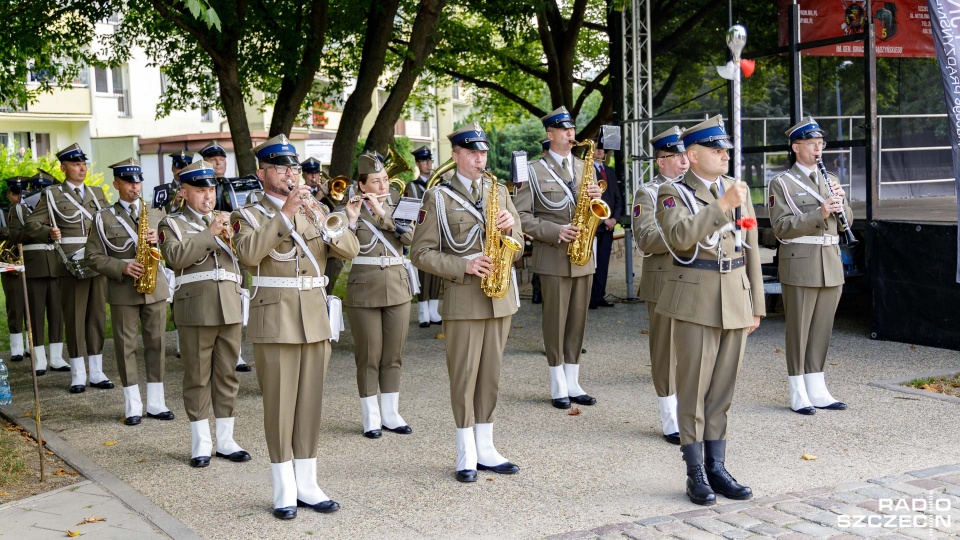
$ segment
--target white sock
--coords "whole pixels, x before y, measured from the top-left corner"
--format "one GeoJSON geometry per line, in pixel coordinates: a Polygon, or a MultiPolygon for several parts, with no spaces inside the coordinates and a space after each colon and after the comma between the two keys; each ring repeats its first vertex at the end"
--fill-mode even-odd
{"type": "Polygon", "coordinates": [[[487,466],[498,466],[509,461],[497,451],[493,443],[493,423],[478,424],[475,425],[475,438],[477,453],[477,462],[487,466]]]}
{"type": "Polygon", "coordinates": [[[71,386],[85,386],[86,384],[87,378],[85,362],[83,357],[70,359],[71,371],[71,386]]]}
{"type": "Polygon", "coordinates": [[[569,397],[567,382],[564,374],[564,370],[562,366],[550,366],[549,369],[551,393],[552,399],[557,399],[569,397]]]}
{"type": "Polygon", "coordinates": [[[394,429],[408,425],[401,416],[398,411],[399,392],[385,393],[381,394],[381,403],[382,425],[390,429],[394,429]]]}
{"type": "Polygon", "coordinates": [[[239,353],[237,361],[236,366],[245,365],[246,363],[243,358],[242,355],[242,353],[239,353]]]}
{"type": "Polygon", "coordinates": [[[370,431],[382,429],[380,407],[377,401],[377,395],[361,398],[361,401],[363,429],[365,433],[370,431]]]}
{"type": "Polygon", "coordinates": [[[125,409],[124,416],[127,418],[143,415],[143,407],[138,385],[131,385],[133,386],[124,387],[123,389],[125,404],[125,409]]]}
{"type": "Polygon", "coordinates": [[[663,435],[670,435],[679,432],[677,417],[677,399],[675,393],[665,397],[658,397],[658,406],[662,427],[663,435]]]}
{"type": "Polygon", "coordinates": [[[102,370],[102,354],[89,355],[89,381],[94,384],[108,380],[108,379],[102,370]]]}
{"type": "Polygon", "coordinates": [[[281,463],[271,463],[271,468],[273,480],[273,490],[274,508],[282,508],[295,507],[297,498],[297,482],[295,474],[293,460],[281,463]]]}
{"type": "Polygon", "coordinates": [[[456,434],[457,450],[456,471],[469,470],[477,470],[477,451],[474,428],[469,426],[468,428],[456,428],[456,434]]]}
{"type": "Polygon", "coordinates": [[[579,385],[579,376],[580,364],[564,364],[563,369],[567,385],[567,388],[570,396],[579,396],[587,394],[579,385]]]}
{"type": "Polygon", "coordinates": [[[788,376],[789,394],[790,397],[791,409],[795,411],[813,406],[808,397],[804,378],[801,374],[796,376],[788,376]]]}
{"type": "Polygon", "coordinates": [[[55,368],[69,367],[69,365],[63,358],[62,353],[64,345],[63,342],[53,343],[49,344],[50,356],[50,360],[49,364],[51,368],[57,369],[55,368]]]}
{"type": "Polygon", "coordinates": [[[430,317],[431,322],[440,322],[442,321],[441,317],[439,313],[439,299],[433,299],[429,301],[430,317]]]}
{"type": "Polygon", "coordinates": [[[11,356],[23,356],[24,352],[24,333],[19,333],[17,334],[10,334],[9,338],[10,342],[10,350],[11,356]]]}
{"type": "Polygon", "coordinates": [[[423,323],[430,323],[430,310],[429,301],[426,300],[418,302],[418,322],[423,323]]]}
{"type": "Polygon", "coordinates": [[[826,407],[838,401],[831,395],[826,386],[823,371],[816,373],[809,373],[802,376],[807,389],[807,394],[814,407],[826,407]]]}
{"type": "Polygon", "coordinates": [[[48,366],[46,355],[44,350],[44,346],[33,346],[33,357],[36,371],[46,370],[48,366]]]}
{"type": "Polygon", "coordinates": [[[316,458],[309,458],[305,459],[293,459],[295,471],[296,487],[297,499],[311,505],[329,500],[321,488],[317,485],[316,462],[316,458]]]}
{"type": "Polygon", "coordinates": [[[209,423],[210,422],[206,419],[190,423],[191,433],[191,458],[202,457],[211,457],[212,442],[209,423]]]}
{"type": "Polygon", "coordinates": [[[169,411],[169,410],[165,404],[164,389],[164,384],[161,382],[148,383],[147,384],[147,412],[154,415],[169,411]]]}
{"type": "Polygon", "coordinates": [[[215,418],[217,443],[217,452],[227,455],[244,450],[235,441],[233,436],[235,417],[229,417],[225,418],[215,418]]]}

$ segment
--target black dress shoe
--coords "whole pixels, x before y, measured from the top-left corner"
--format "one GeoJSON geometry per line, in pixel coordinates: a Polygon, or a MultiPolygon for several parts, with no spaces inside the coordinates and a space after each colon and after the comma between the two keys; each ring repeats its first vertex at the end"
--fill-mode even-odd
{"type": "Polygon", "coordinates": [[[588,307],[588,309],[593,310],[598,309],[598,305],[595,303],[593,303],[591,302],[588,307]]]}
{"type": "Polygon", "coordinates": [[[100,389],[111,389],[115,388],[115,384],[108,379],[97,383],[90,382],[89,385],[92,387],[100,389]]]}
{"type": "Polygon", "coordinates": [[[235,371],[240,372],[248,372],[252,371],[252,367],[251,365],[246,363],[241,363],[243,364],[239,364],[235,367],[235,371]]]}
{"type": "Polygon", "coordinates": [[[391,432],[399,434],[410,434],[413,432],[412,428],[407,425],[400,426],[396,428],[390,428],[384,425],[382,428],[391,432]]]}
{"type": "Polygon", "coordinates": [[[491,471],[498,474],[510,475],[519,472],[519,466],[515,465],[510,462],[506,462],[496,466],[488,466],[478,463],[478,470],[485,471],[491,471]]]}
{"type": "Polygon", "coordinates": [[[274,517],[279,519],[286,520],[294,519],[297,514],[297,507],[285,507],[283,508],[274,508],[272,512],[274,517]]]}
{"type": "Polygon", "coordinates": [[[69,389],[70,393],[75,393],[73,394],[81,393],[85,392],[86,388],[85,385],[72,385],[69,389]]]}
{"type": "Polygon", "coordinates": [[[46,374],[46,370],[37,370],[36,373],[37,376],[42,376],[46,374]]]}
{"type": "Polygon", "coordinates": [[[19,362],[23,361],[24,358],[23,355],[13,355],[15,356],[11,356],[10,361],[13,362],[19,362]]]}
{"type": "Polygon", "coordinates": [[[332,513],[340,509],[340,505],[336,502],[331,500],[322,501],[315,504],[309,504],[297,499],[297,507],[305,507],[312,508],[318,512],[323,513],[332,513]]]}
{"type": "Polygon", "coordinates": [[[370,439],[377,439],[381,437],[383,432],[379,429],[373,429],[375,430],[366,431],[362,434],[366,437],[370,439]]]}
{"type": "Polygon", "coordinates": [[[552,404],[555,408],[562,409],[570,409],[571,405],[570,398],[566,397],[560,398],[552,399],[552,404]]]}
{"type": "Polygon", "coordinates": [[[427,328],[431,326],[431,323],[429,322],[420,322],[419,325],[420,328],[427,328]]]}
{"type": "Polygon", "coordinates": [[[739,484],[724,467],[726,440],[721,440],[704,441],[705,471],[710,487],[717,493],[734,500],[747,500],[753,497],[751,488],[739,484]]]}
{"type": "Polygon", "coordinates": [[[803,415],[813,415],[817,412],[816,411],[814,407],[805,407],[795,410],[792,411],[794,412],[803,415]]]}
{"type": "Polygon", "coordinates": [[[129,416],[131,417],[126,417],[124,421],[124,424],[128,426],[132,426],[139,425],[141,422],[141,416],[129,416]]]}
{"type": "Polygon", "coordinates": [[[216,457],[227,459],[233,462],[245,462],[251,460],[251,457],[249,453],[243,450],[239,450],[230,454],[226,454],[219,452],[215,453],[216,457]]]}
{"type": "Polygon", "coordinates": [[[703,450],[704,444],[699,442],[680,446],[681,452],[686,465],[686,494],[691,502],[699,505],[708,506],[716,503],[716,496],[708,480],[704,465],[703,450]]]}
{"type": "Polygon", "coordinates": [[[456,471],[456,480],[463,483],[472,483],[477,481],[478,474],[476,470],[468,469],[456,471]]]}
{"type": "Polygon", "coordinates": [[[540,290],[538,289],[534,289],[532,295],[532,303],[535,304],[542,304],[543,299],[542,298],[542,294],[540,290]]]}
{"type": "Polygon", "coordinates": [[[819,409],[830,410],[846,410],[848,406],[844,403],[840,402],[836,402],[824,407],[815,407],[819,409]]]}
{"type": "Polygon", "coordinates": [[[606,300],[607,299],[603,299],[599,301],[596,304],[601,307],[614,307],[616,304],[613,303],[606,300]]]}
{"type": "Polygon", "coordinates": [[[433,325],[442,325],[442,320],[440,321],[433,321],[431,320],[430,324],[433,325]]]}
{"type": "Polygon", "coordinates": [[[170,410],[155,414],[147,412],[146,415],[149,418],[160,420],[174,420],[174,413],[170,410]]]}
{"type": "Polygon", "coordinates": [[[72,369],[68,366],[60,366],[62,367],[53,368],[49,368],[50,371],[59,372],[68,372],[72,369]]]}
{"type": "Polygon", "coordinates": [[[196,468],[200,468],[207,467],[210,462],[210,456],[199,456],[190,459],[190,466],[196,468]]]}
{"type": "Polygon", "coordinates": [[[578,396],[570,396],[569,400],[580,405],[586,405],[588,406],[596,404],[597,400],[593,397],[586,394],[578,396]]]}
{"type": "Polygon", "coordinates": [[[663,436],[665,440],[672,444],[679,445],[682,443],[678,432],[677,433],[665,434],[663,436]]]}

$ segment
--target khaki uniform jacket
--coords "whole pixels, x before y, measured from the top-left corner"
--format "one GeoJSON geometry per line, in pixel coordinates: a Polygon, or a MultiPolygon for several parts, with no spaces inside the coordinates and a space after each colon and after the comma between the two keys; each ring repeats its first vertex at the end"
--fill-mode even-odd
{"type": "MultiPolygon", "coordinates": [[[[56,251],[51,250],[24,250],[23,255],[27,278],[55,277],[54,270],[60,258],[56,251]]],[[[27,245],[34,244],[41,244],[52,247],[53,243],[48,236],[45,242],[34,242],[26,233],[26,221],[31,212],[25,204],[17,204],[11,208],[7,222],[8,238],[11,243],[27,245]]]]}
{"type": "MultiPolygon", "coordinates": [[[[301,237],[319,266],[319,273],[294,240],[279,208],[270,197],[265,196],[261,202],[247,205],[231,214],[234,231],[234,244],[240,264],[246,268],[252,276],[293,278],[323,276],[327,257],[331,255],[339,259],[351,259],[358,255],[359,245],[354,232],[346,228],[341,236],[326,243],[311,221],[299,213],[289,220],[301,237]],[[277,260],[289,255],[289,260],[277,260]]],[[[295,288],[259,287],[251,286],[252,297],[247,329],[247,337],[251,343],[282,343],[293,344],[314,343],[331,339],[330,325],[325,302],[326,295],[323,287],[315,287],[308,291],[295,288]]]]}
{"type": "MultiPolygon", "coordinates": [[[[200,218],[188,208],[182,213],[169,215],[160,222],[159,229],[161,251],[167,264],[175,273],[178,280],[183,276],[205,272],[212,272],[219,269],[240,275],[232,252],[223,248],[200,218]],[[202,228],[197,230],[194,226],[202,228]]],[[[208,279],[179,285],[175,290],[173,308],[177,326],[216,326],[242,323],[240,284],[230,281],[216,281],[208,279]]]]}
{"type": "Polygon", "coordinates": [[[661,234],[658,230],[656,224],[656,197],[652,197],[645,187],[657,194],[660,185],[671,182],[659,174],[650,185],[640,187],[634,194],[634,205],[631,213],[633,234],[637,247],[644,255],[638,295],[645,302],[656,303],[663,288],[668,272],[672,270],[673,257],[669,252],[661,234]]]}
{"type": "MultiPolygon", "coordinates": [[[[769,186],[769,198],[768,203],[771,223],[775,234],[782,243],[778,249],[779,261],[779,279],[782,284],[809,287],[828,287],[839,286],[845,283],[839,245],[793,244],[788,241],[803,236],[837,236],[839,232],[839,218],[834,214],[824,220],[820,212],[821,203],[810,193],[818,193],[824,200],[830,196],[828,186],[824,183],[819,187],[795,165],[788,171],[806,187],[801,188],[785,173],[773,179],[769,186]],[[795,215],[787,200],[788,196],[801,214],[795,215]]],[[[845,202],[845,209],[848,223],[852,223],[853,214],[849,204],[845,202]]],[[[839,184],[839,179],[829,172],[827,178],[839,184]]]]}
{"type": "MultiPolygon", "coordinates": [[[[690,170],[677,182],[661,186],[658,193],[657,218],[666,241],[679,257],[689,261],[697,252],[697,259],[715,261],[722,257],[736,258],[739,254],[746,258],[746,265],[723,274],[716,270],[696,269],[673,265],[657,303],[657,312],[668,317],[710,327],[726,329],[746,328],[752,326],[754,316],[765,316],[765,307],[757,229],[744,230],[743,243],[753,248],[744,247],[740,254],[736,253],[733,231],[720,233],[717,245],[711,249],[696,249],[697,245],[726,224],[733,221],[734,210],[724,213],[709,190],[690,170]],[[680,198],[679,189],[692,190],[699,209],[697,214],[691,213],[680,198]]],[[[751,204],[744,204],[743,217],[755,215],[751,204]]],[[[729,189],[733,180],[723,176],[724,189],[729,189]]]]}
{"type": "MultiPolygon", "coordinates": [[[[517,283],[512,278],[509,292],[502,298],[489,298],[482,292],[481,277],[466,273],[467,257],[482,252],[480,239],[485,237],[484,224],[446,193],[446,189],[453,189],[468,205],[473,200],[458,178],[454,177],[452,181],[429,190],[425,193],[410,252],[411,261],[420,269],[443,279],[444,300],[441,304],[441,315],[444,320],[474,320],[504,317],[515,313],[518,309],[516,291],[517,283]],[[445,217],[455,243],[465,243],[476,225],[481,228],[474,242],[460,253],[454,251],[441,229],[438,213],[438,200],[442,200],[445,210],[445,217]]],[[[523,246],[523,238],[520,217],[505,187],[500,185],[498,191],[499,209],[508,211],[513,215],[515,222],[510,235],[523,246]]],[[[484,178],[482,190],[483,196],[481,213],[485,218],[489,200],[490,182],[484,178]]],[[[515,254],[514,262],[522,257],[522,249],[515,254]]]]}
{"type": "MultiPolygon", "coordinates": [[[[25,231],[31,243],[50,243],[50,231],[52,227],[48,210],[49,196],[53,196],[56,225],[60,230],[63,238],[87,238],[93,223],[93,219],[86,219],[70,201],[76,201],[93,217],[98,211],[110,207],[100,186],[84,186],[84,197],[81,202],[66,181],[65,182],[45,188],[34,211],[27,219],[25,231]],[[63,216],[67,216],[73,223],[68,223],[63,216]]],[[[57,253],[54,272],[55,277],[72,276],[57,253]]],[[[70,244],[62,242],[61,247],[64,253],[69,256],[85,246],[81,243],[70,244]]]]}
{"type": "MultiPolygon", "coordinates": [[[[559,242],[559,236],[561,227],[573,221],[576,199],[560,210],[552,210],[544,206],[534,191],[535,182],[544,198],[553,203],[558,203],[566,198],[566,192],[563,186],[555,180],[550,170],[563,180],[567,180],[565,172],[548,152],[542,159],[529,164],[529,181],[520,185],[515,196],[515,202],[524,232],[533,238],[533,272],[543,275],[570,277],[579,277],[595,274],[595,260],[592,255],[589,263],[582,266],[575,265],[570,261],[567,251],[569,244],[559,242]]],[[[584,162],[574,157],[575,188],[572,195],[576,198],[583,175],[584,162]]]]}
{"type": "MultiPolygon", "coordinates": [[[[124,267],[136,257],[137,246],[134,241],[138,231],[137,225],[118,200],[114,205],[99,212],[96,217],[93,230],[87,239],[85,260],[94,269],[108,278],[110,282],[107,288],[107,302],[112,305],[134,305],[149,304],[166,300],[169,296],[169,286],[162,268],[158,268],[154,292],[148,295],[141,294],[136,291],[133,277],[123,274],[124,267]],[[102,233],[97,222],[102,222],[102,233]],[[127,227],[134,233],[132,238],[127,227]],[[125,228],[120,220],[128,226],[125,228]]],[[[162,209],[149,209],[146,216],[141,215],[139,219],[148,219],[148,229],[156,229],[159,222],[164,216],[162,209]]]]}
{"type": "MultiPolygon", "coordinates": [[[[403,265],[385,266],[352,264],[349,274],[346,295],[343,304],[350,307],[376,308],[398,305],[412,300],[407,271],[403,265]]],[[[391,214],[395,206],[383,204],[386,211],[384,219],[372,213],[364,203],[361,208],[360,218],[369,222],[380,230],[381,234],[391,245],[396,253],[403,257],[403,246],[409,246],[413,239],[413,229],[399,238],[395,235],[396,227],[391,214]]],[[[362,221],[358,221],[356,234],[360,247],[359,255],[363,257],[395,257],[392,253],[384,246],[362,221]]]]}
{"type": "Polygon", "coordinates": [[[406,185],[404,196],[413,198],[422,199],[426,188],[426,183],[427,177],[420,176],[406,185]]]}

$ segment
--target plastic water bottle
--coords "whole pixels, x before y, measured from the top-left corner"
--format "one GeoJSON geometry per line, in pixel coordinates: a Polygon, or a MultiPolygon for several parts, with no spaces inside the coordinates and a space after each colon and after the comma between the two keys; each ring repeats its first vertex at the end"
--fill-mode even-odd
{"type": "Polygon", "coordinates": [[[0,359],[0,406],[10,405],[12,402],[12,396],[10,384],[8,378],[8,370],[2,359],[0,359]]]}

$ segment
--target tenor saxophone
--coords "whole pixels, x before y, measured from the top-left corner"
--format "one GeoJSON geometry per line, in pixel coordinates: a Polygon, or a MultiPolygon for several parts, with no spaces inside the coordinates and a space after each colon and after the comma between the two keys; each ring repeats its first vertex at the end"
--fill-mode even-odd
{"type": "Polygon", "coordinates": [[[568,255],[572,263],[581,266],[586,265],[590,260],[592,253],[592,246],[598,225],[612,215],[608,204],[600,198],[592,199],[588,193],[588,186],[595,185],[594,158],[595,142],[589,139],[574,145],[579,146],[586,146],[587,150],[584,156],[583,177],[581,183],[574,216],[571,224],[579,229],[577,237],[568,247],[568,255]]]}
{"type": "Polygon", "coordinates": [[[158,270],[161,257],[159,249],[154,245],[149,244],[145,238],[149,227],[148,211],[144,200],[140,196],[140,209],[138,229],[138,241],[135,261],[143,265],[144,271],[140,278],[135,278],[134,282],[137,293],[149,295],[153,293],[156,287],[158,270]]]}
{"type": "Polygon", "coordinates": [[[489,190],[486,217],[486,230],[483,254],[491,259],[493,266],[493,271],[481,279],[481,287],[486,296],[493,298],[502,298],[508,293],[512,274],[511,270],[516,252],[523,248],[512,236],[504,235],[496,225],[496,217],[500,210],[499,205],[499,184],[497,178],[487,169],[482,175],[491,183],[489,190]]]}

